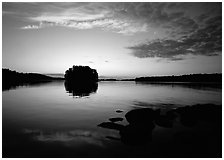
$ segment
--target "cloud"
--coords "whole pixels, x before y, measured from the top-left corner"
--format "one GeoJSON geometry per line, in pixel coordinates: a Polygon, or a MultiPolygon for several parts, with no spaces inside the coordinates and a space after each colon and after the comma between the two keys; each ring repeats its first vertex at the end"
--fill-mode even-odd
{"type": "Polygon", "coordinates": [[[215,17],[222,14],[222,7],[221,3],[163,3],[145,3],[139,2],[141,3],[118,3],[115,16],[126,19],[130,19],[142,25],[147,25],[146,30],[149,30],[153,28],[158,30],[160,32],[164,31],[167,35],[167,37],[178,38],[184,35],[193,33],[194,32],[205,25],[204,23],[206,19],[210,18],[215,17]]]}
{"type": "Polygon", "coordinates": [[[25,30],[28,29],[37,29],[41,28],[41,26],[33,25],[28,25],[26,26],[20,28],[25,30]]]}
{"type": "Polygon", "coordinates": [[[205,22],[206,26],[203,28],[196,29],[192,34],[186,35],[183,36],[178,39],[159,39],[150,41],[133,46],[127,47],[127,48],[132,50],[132,55],[139,58],[164,58],[168,59],[172,61],[183,60],[187,54],[197,55],[212,56],[218,55],[221,53],[222,49],[222,18],[221,16],[217,16],[207,19],[205,22]]]}
{"type": "Polygon", "coordinates": [[[22,17],[30,23],[28,26],[22,27],[24,29],[38,29],[57,26],[66,27],[77,29],[85,29],[100,28],[106,31],[110,31],[126,35],[133,35],[137,33],[142,33],[147,32],[153,29],[166,33],[166,35],[175,38],[179,38],[184,35],[191,34],[205,25],[206,20],[221,14],[222,8],[221,3],[163,3],[135,2],[120,2],[116,3],[112,2],[108,3],[103,2],[97,3],[79,3],[75,2],[71,3],[66,2],[64,3],[3,3],[3,11],[4,15],[15,13],[15,15],[22,17]],[[39,23],[34,27],[32,27],[34,23],[39,23]]]}
{"type": "Polygon", "coordinates": [[[86,15],[88,16],[82,18],[87,20],[80,20],[80,18],[69,17],[63,16],[62,17],[58,16],[48,17],[50,16],[44,16],[32,18],[29,18],[34,21],[39,22],[38,26],[31,25],[23,27],[25,29],[35,29],[47,27],[58,26],[72,28],[82,30],[84,29],[101,28],[104,30],[108,31],[108,30],[128,35],[132,35],[133,33],[140,32],[146,32],[147,30],[147,25],[133,24],[129,21],[122,20],[110,18],[100,18],[94,19],[96,18],[90,18],[91,16],[86,15]],[[90,19],[87,18],[89,17],[90,19]]]}
{"type": "Polygon", "coordinates": [[[71,5],[67,5],[68,3],[46,3],[46,6],[42,3],[23,3],[23,6],[19,3],[9,4],[11,3],[4,3],[3,7],[3,11],[6,15],[11,12],[15,13],[14,16],[20,17],[24,17],[25,21],[30,22],[31,24],[21,27],[21,29],[39,29],[47,27],[52,27],[56,26],[72,28],[80,30],[86,29],[99,28],[106,31],[110,31],[127,35],[132,35],[138,32],[147,32],[147,24],[143,24],[137,23],[133,19],[123,18],[117,17],[115,12],[113,8],[108,4],[113,4],[113,6],[118,3],[69,3],[71,5]],[[39,23],[37,25],[33,25],[32,23],[39,23]]]}

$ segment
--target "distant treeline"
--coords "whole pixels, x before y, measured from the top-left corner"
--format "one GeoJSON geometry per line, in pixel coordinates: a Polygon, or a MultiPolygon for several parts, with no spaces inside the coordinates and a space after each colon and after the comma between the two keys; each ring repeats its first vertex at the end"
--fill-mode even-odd
{"type": "Polygon", "coordinates": [[[99,81],[117,81],[117,79],[109,78],[107,79],[99,79],[99,81]]]}
{"type": "Polygon", "coordinates": [[[64,78],[55,78],[40,74],[36,73],[21,73],[7,69],[2,69],[2,89],[5,90],[21,85],[29,84],[32,83],[45,82],[55,80],[59,80],[64,78]]]}
{"type": "Polygon", "coordinates": [[[217,73],[213,74],[191,74],[187,75],[173,76],[159,76],[147,77],[143,77],[135,78],[135,81],[140,81],[157,82],[214,82],[221,83],[222,81],[222,74],[220,73],[217,73]]]}

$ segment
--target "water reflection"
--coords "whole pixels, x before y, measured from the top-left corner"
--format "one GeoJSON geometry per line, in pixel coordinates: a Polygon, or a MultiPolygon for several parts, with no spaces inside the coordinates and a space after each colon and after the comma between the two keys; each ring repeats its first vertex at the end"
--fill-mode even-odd
{"type": "Polygon", "coordinates": [[[92,93],[96,93],[96,92],[98,88],[98,83],[77,83],[73,84],[75,83],[70,83],[66,81],[64,83],[65,89],[69,94],[70,92],[73,97],[83,97],[88,96],[92,93]]]}
{"type": "Polygon", "coordinates": [[[24,83],[26,82],[14,83],[10,83],[10,82],[2,84],[2,90],[5,91],[11,90],[14,89],[18,89],[16,88],[21,87],[26,86],[24,87],[33,86],[41,86],[45,84],[50,84],[48,83],[57,82],[52,80],[51,80],[48,80],[44,81],[40,81],[28,82],[24,83]]]}
{"type": "MultiPolygon", "coordinates": [[[[90,130],[84,130],[80,129],[60,131],[46,131],[39,129],[32,129],[26,128],[19,132],[10,132],[4,133],[3,146],[3,157],[18,158],[34,158],[32,157],[39,158],[57,158],[64,157],[62,158],[71,157],[88,157],[88,155],[82,153],[86,153],[86,148],[90,147],[95,148],[101,148],[105,146],[101,140],[103,135],[98,134],[100,133],[90,130]]],[[[93,154],[90,150],[89,153],[93,154]]]]}
{"type": "Polygon", "coordinates": [[[222,87],[222,83],[199,83],[183,82],[134,82],[138,85],[148,85],[161,86],[165,86],[178,87],[189,88],[197,90],[215,90],[220,89],[221,91],[222,87]]]}
{"type": "MultiPolygon", "coordinates": [[[[136,85],[135,82],[100,82],[98,88],[87,90],[87,86],[82,87],[84,93],[90,93],[98,92],[91,98],[83,98],[74,100],[65,93],[66,87],[63,80],[59,82],[47,83],[38,87],[27,87],[13,91],[3,92],[3,130],[2,134],[3,153],[3,157],[87,157],[171,157],[221,157],[221,115],[221,106],[208,104],[204,105],[205,103],[222,104],[221,97],[221,92],[219,90],[203,90],[189,89],[182,86],[173,87],[166,85],[136,85]],[[193,105],[201,102],[202,105],[193,105]]],[[[72,89],[67,86],[67,90],[70,90],[70,95],[81,96],[76,89],[77,85],[72,89]]]]}
{"type": "Polygon", "coordinates": [[[101,146],[103,145],[101,141],[100,140],[100,135],[96,132],[85,130],[74,130],[58,132],[44,132],[40,130],[36,129],[24,129],[23,132],[24,134],[29,135],[31,136],[33,140],[43,142],[59,142],[72,145],[75,145],[74,141],[76,143],[80,141],[90,144],[101,146]]]}
{"type": "Polygon", "coordinates": [[[133,107],[136,108],[140,108],[144,107],[144,108],[148,107],[146,108],[159,109],[157,108],[164,109],[169,109],[173,108],[174,109],[178,107],[184,107],[182,105],[178,105],[178,106],[176,104],[170,103],[153,103],[145,102],[137,101],[133,101],[133,107]]]}

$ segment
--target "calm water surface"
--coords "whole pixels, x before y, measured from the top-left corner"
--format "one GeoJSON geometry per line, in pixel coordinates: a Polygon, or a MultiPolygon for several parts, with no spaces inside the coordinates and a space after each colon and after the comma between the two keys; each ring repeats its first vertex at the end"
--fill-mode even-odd
{"type": "Polygon", "coordinates": [[[133,140],[140,142],[133,146],[132,138],[128,137],[126,141],[122,141],[122,135],[119,130],[100,127],[98,125],[104,122],[110,122],[109,118],[115,118],[119,117],[122,120],[114,123],[124,126],[128,126],[128,122],[125,117],[126,113],[134,109],[143,108],[161,109],[161,114],[173,109],[188,105],[203,104],[209,103],[218,105],[222,105],[222,89],[216,88],[176,84],[150,84],[130,82],[99,82],[97,86],[89,93],[83,94],[77,93],[67,89],[63,81],[58,81],[36,85],[19,87],[15,89],[7,91],[3,91],[2,95],[3,139],[3,157],[174,157],[215,156],[220,148],[217,143],[216,139],[205,143],[206,147],[196,153],[192,144],[186,141],[196,134],[207,133],[211,138],[216,135],[208,129],[214,130],[212,124],[207,123],[197,126],[187,127],[180,124],[178,118],[174,120],[174,125],[171,127],[162,127],[156,124],[150,133],[150,143],[141,143],[142,138],[138,139],[139,134],[133,140]],[[202,132],[196,131],[202,128],[202,132]],[[117,110],[123,111],[118,114],[117,110]],[[181,138],[177,137],[181,134],[181,138]]]}

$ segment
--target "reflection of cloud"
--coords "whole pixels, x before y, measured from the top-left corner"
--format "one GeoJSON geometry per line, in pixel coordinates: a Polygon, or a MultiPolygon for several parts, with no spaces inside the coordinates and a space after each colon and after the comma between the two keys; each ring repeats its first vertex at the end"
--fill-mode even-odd
{"type": "Polygon", "coordinates": [[[45,133],[43,131],[39,130],[24,129],[24,133],[27,134],[32,134],[33,139],[43,142],[60,142],[65,143],[65,145],[74,145],[79,142],[83,142],[100,146],[104,146],[103,145],[100,139],[101,138],[99,134],[95,132],[79,130],[74,130],[65,132],[61,132],[45,133]]]}

